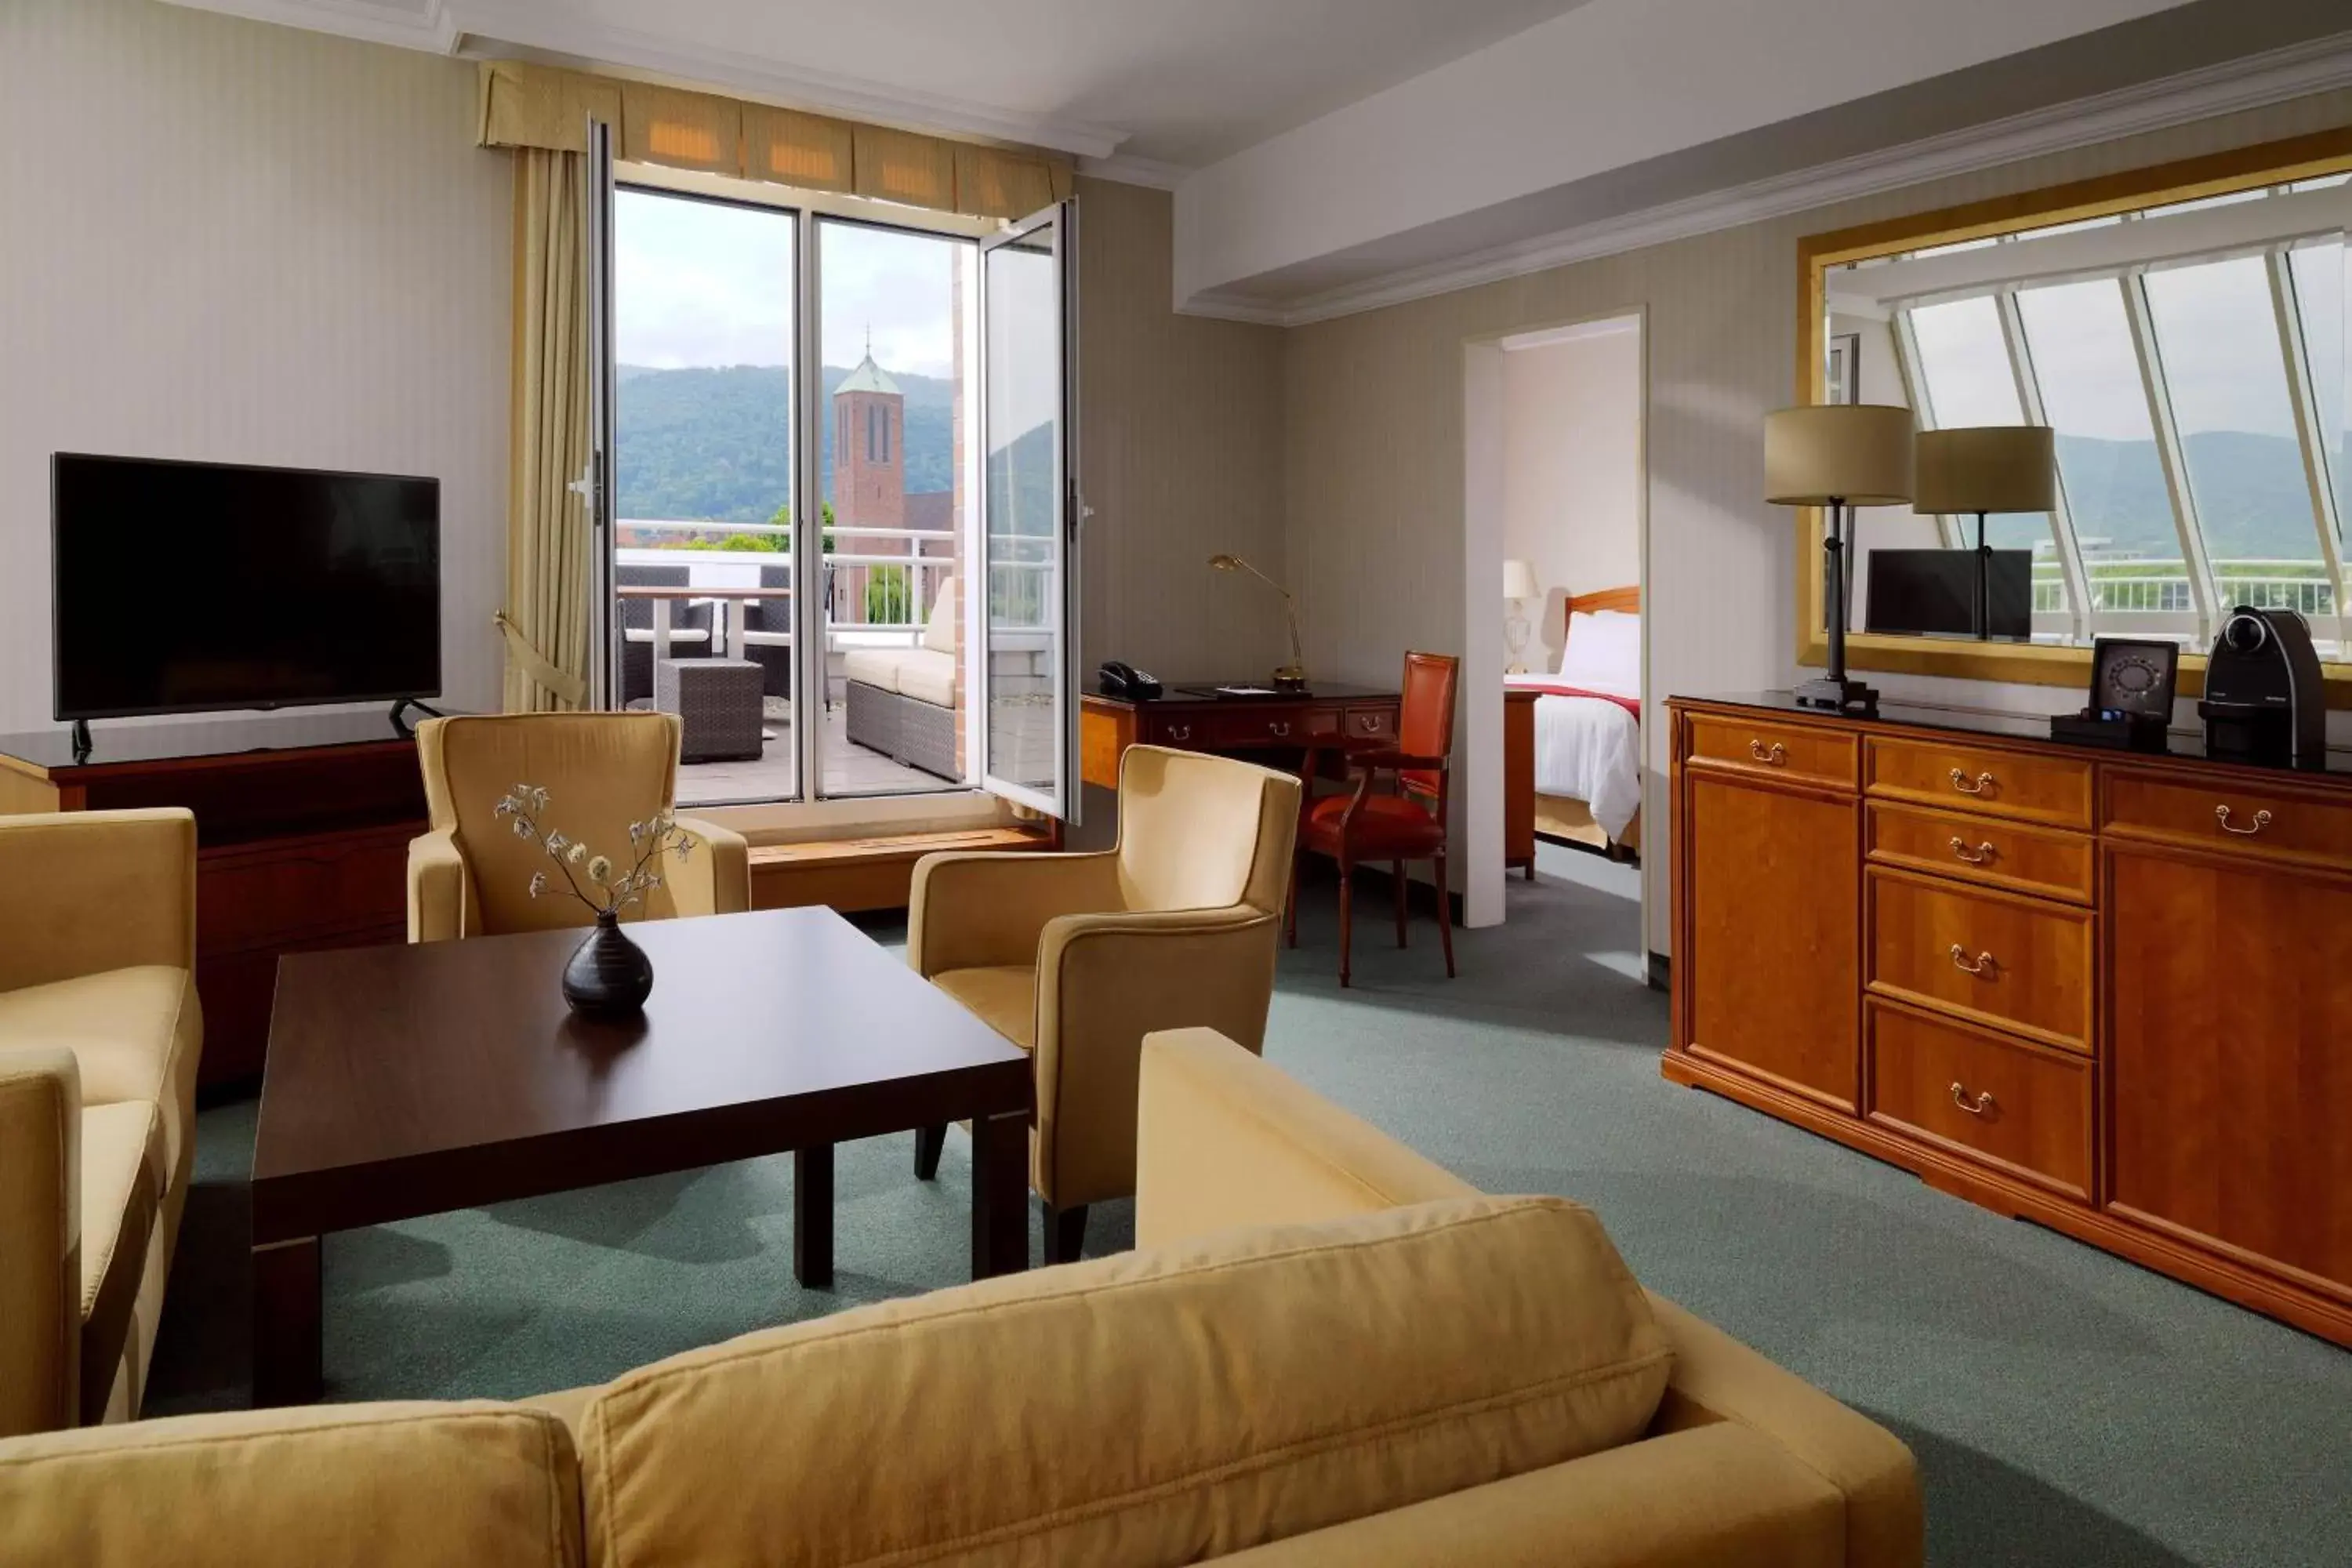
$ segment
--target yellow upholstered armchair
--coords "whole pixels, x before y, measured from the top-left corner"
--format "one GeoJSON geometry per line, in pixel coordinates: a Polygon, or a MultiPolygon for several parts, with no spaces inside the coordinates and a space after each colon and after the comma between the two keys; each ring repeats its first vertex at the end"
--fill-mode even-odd
{"type": "MultiPolygon", "coordinates": [[[[1141,1037],[1153,1031],[1199,1024],[1255,1050],[1261,1047],[1273,987],[1278,929],[1296,831],[1300,786],[1294,777],[1227,758],[1135,745],[1121,759],[1118,847],[1103,854],[951,853],[924,857],[914,871],[908,918],[908,958],[914,968],[1033,1057],[1037,1086],[1031,1180],[1047,1207],[1047,1261],[1075,1260],[1082,1243],[1087,1205],[1134,1194],[1138,1074],[1141,1037]]],[[[935,1174],[944,1128],[919,1134],[917,1175],[935,1174]]]]}
{"type": "MultiPolygon", "coordinates": [[[[520,784],[549,791],[548,826],[618,860],[629,848],[627,826],[673,808],[680,737],[678,718],[660,712],[595,712],[466,716],[428,721],[416,730],[431,830],[410,844],[407,917],[412,942],[586,925],[593,917],[576,899],[529,896],[531,875],[546,867],[544,853],[496,815],[497,803],[520,784]]],[[[671,863],[639,912],[646,919],[741,911],[750,906],[748,849],[740,836],[700,820],[679,816],[678,824],[699,842],[685,863],[671,863]]]]}
{"type": "Polygon", "coordinates": [[[0,816],[0,1436],[132,1417],[138,1412],[193,1161],[194,1100],[203,1027],[194,981],[196,832],[190,812],[162,809],[0,816]]]}

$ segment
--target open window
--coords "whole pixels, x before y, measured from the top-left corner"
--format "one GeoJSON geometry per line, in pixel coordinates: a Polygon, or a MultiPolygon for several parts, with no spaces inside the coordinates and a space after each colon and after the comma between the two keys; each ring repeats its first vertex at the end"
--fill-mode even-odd
{"type": "Polygon", "coordinates": [[[588,162],[591,462],[583,484],[594,513],[590,584],[595,703],[679,712],[685,727],[677,798],[696,808],[985,789],[1048,816],[1075,816],[1076,584],[1069,205],[1013,223],[928,213],[870,200],[614,163],[600,126],[588,162]]]}
{"type": "Polygon", "coordinates": [[[1075,282],[1070,265],[1075,206],[1066,201],[1033,216],[983,245],[981,259],[982,501],[980,559],[985,591],[968,616],[981,657],[977,749],[987,789],[1068,823],[1078,817],[1076,626],[1078,526],[1083,515],[1076,483],[1074,397],[1076,338],[1075,282]]]}

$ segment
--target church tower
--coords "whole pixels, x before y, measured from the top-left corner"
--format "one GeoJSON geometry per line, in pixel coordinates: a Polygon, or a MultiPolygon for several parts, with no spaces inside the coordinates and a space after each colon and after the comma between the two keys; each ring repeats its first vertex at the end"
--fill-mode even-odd
{"type": "MultiPolygon", "coordinates": [[[[906,525],[904,449],[904,395],[898,385],[873,359],[869,339],[865,357],[835,390],[833,399],[833,497],[835,528],[904,529],[906,525]]],[[[874,567],[848,566],[835,574],[835,618],[853,624],[866,620],[867,585],[874,567]]],[[[837,538],[836,548],[842,553],[866,555],[911,554],[908,540],[847,535],[837,538]]]]}
{"type": "MultiPolygon", "coordinates": [[[[833,397],[834,437],[833,496],[836,527],[905,528],[904,432],[904,395],[896,382],[874,362],[869,346],[865,358],[837,388],[833,397]]],[[[851,547],[857,553],[897,552],[876,550],[882,541],[858,542],[851,547]]]]}

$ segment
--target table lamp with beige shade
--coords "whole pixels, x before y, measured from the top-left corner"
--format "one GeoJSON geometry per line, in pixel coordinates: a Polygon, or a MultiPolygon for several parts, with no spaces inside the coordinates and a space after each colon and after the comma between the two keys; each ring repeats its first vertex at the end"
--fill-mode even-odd
{"type": "Polygon", "coordinates": [[[1504,575],[1503,595],[1512,608],[1504,624],[1511,673],[1525,673],[1524,652],[1530,635],[1530,623],[1518,609],[1526,601],[1541,597],[1541,591],[1531,562],[1513,557],[1503,562],[1504,575]]]}
{"type": "Polygon", "coordinates": [[[1272,685],[1277,691],[1304,692],[1307,686],[1295,597],[1288,589],[1241,557],[1223,552],[1211,556],[1208,563],[1213,569],[1223,572],[1244,572],[1258,578],[1280,594],[1285,603],[1291,657],[1288,663],[1278,668],[1272,673],[1272,685]]]}
{"type": "Polygon", "coordinates": [[[1958,427],[1923,431],[1916,437],[1913,506],[1916,512],[1933,515],[1976,515],[1974,625],[1977,638],[1990,637],[1989,571],[1991,550],[1986,540],[1986,514],[2049,512],[2055,505],[2054,436],[2050,427],[2040,426],[1958,427]]]}
{"type": "Polygon", "coordinates": [[[1874,713],[1878,693],[1864,682],[1849,679],[1845,668],[1846,626],[1851,616],[1851,534],[1853,508],[1905,504],[1910,500],[1913,488],[1916,423],[1909,408],[1873,405],[1822,405],[1785,408],[1768,415],[1765,431],[1766,500],[1778,505],[1826,507],[1829,514],[1823,536],[1832,599],[1827,618],[1828,669],[1824,677],[1797,683],[1794,695],[1801,705],[1847,712],[1874,713]]]}

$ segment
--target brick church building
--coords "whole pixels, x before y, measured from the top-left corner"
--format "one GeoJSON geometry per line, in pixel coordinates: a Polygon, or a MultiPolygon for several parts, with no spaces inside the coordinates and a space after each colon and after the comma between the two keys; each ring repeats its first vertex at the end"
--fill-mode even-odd
{"type": "MultiPolygon", "coordinates": [[[[862,361],[833,393],[833,491],[835,549],[842,554],[908,556],[919,543],[923,557],[953,557],[955,509],[953,491],[907,493],[905,477],[905,395],[896,381],[876,363],[869,349],[862,361]],[[875,538],[845,533],[854,528],[937,532],[939,539],[875,538]]],[[[866,624],[868,582],[876,567],[845,565],[835,574],[833,616],[836,625],[866,624]]],[[[922,586],[926,595],[939,588],[943,574],[933,571],[922,586]]]]}

